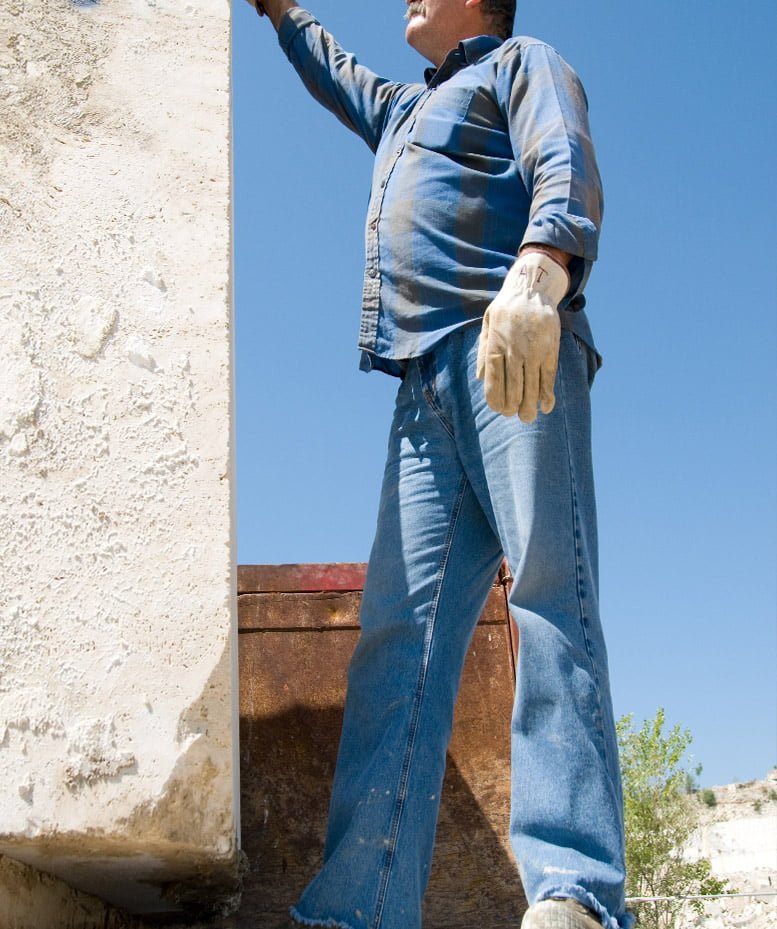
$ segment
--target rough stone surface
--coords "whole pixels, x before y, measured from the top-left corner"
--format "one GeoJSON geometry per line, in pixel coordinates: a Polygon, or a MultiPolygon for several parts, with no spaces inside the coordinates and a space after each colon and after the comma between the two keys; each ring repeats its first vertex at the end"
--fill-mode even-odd
{"type": "Polygon", "coordinates": [[[226,0],[113,0],[49,3],[40,0],[2,0],[0,19],[0,564],[0,850],[111,898],[118,885],[137,909],[154,909],[158,890],[128,891],[127,879],[167,883],[165,909],[194,875],[235,871],[237,811],[233,689],[236,644],[232,538],[229,93],[229,6],[226,0]]]}
{"type": "Polygon", "coordinates": [[[777,897],[770,894],[777,893],[777,768],[771,771],[765,780],[710,788],[715,802],[703,807],[701,827],[688,850],[689,858],[705,857],[709,859],[715,876],[727,880],[731,889],[743,894],[748,893],[755,896],[712,901],[706,905],[706,915],[702,918],[688,918],[688,925],[702,929],[775,929],[777,925],[777,897]]]}

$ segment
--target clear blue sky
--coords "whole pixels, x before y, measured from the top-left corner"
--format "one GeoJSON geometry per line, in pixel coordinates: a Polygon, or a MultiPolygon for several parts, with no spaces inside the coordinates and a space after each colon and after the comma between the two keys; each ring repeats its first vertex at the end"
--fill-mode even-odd
{"type": "MultiPolygon", "coordinates": [[[[656,0],[646,3],[520,0],[516,32],[540,37],[559,49],[584,80],[607,206],[599,258],[587,290],[590,316],[605,363],[593,389],[594,446],[600,519],[602,608],[609,646],[616,715],[633,712],[638,721],[664,705],[669,720],[690,728],[705,785],[762,777],[777,761],[777,232],[777,55],[777,5],[771,0],[656,0]]],[[[381,374],[360,374],[356,344],[363,256],[363,224],[371,167],[370,150],[309,98],[275,42],[274,30],[245,3],[236,3],[234,16],[235,264],[239,563],[365,561],[369,553],[396,381],[381,374]]],[[[420,81],[424,62],[404,44],[403,1],[311,0],[311,10],[363,63],[394,79],[420,81]]]]}

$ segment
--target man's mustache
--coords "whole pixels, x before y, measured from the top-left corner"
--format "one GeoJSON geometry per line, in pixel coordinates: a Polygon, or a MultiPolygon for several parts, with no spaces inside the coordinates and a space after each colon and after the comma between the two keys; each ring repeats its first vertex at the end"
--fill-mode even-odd
{"type": "Polygon", "coordinates": [[[421,0],[417,0],[417,2],[410,3],[405,14],[405,19],[410,20],[413,16],[425,14],[425,4],[421,0]]]}

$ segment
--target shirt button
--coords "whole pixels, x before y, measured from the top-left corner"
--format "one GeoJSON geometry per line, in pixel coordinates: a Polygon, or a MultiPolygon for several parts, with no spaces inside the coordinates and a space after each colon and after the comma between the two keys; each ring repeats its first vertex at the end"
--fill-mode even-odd
{"type": "Polygon", "coordinates": [[[370,278],[375,278],[377,275],[377,269],[373,267],[369,269],[368,273],[370,278]]]}
{"type": "Polygon", "coordinates": [[[373,220],[370,224],[370,229],[374,231],[375,229],[376,231],[378,223],[377,220],[373,220]]]}

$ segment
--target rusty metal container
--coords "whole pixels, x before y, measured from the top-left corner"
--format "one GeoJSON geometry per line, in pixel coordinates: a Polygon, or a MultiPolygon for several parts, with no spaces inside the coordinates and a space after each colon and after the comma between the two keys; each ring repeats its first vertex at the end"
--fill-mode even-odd
{"type": "MultiPolygon", "coordinates": [[[[320,865],[330,787],[341,726],[347,665],[358,636],[358,614],[366,567],[362,564],[242,566],[238,569],[240,680],[240,724],[243,846],[250,862],[241,909],[261,929],[288,929],[287,910],[320,865]]],[[[509,813],[509,721],[514,689],[516,638],[507,612],[504,575],[495,582],[473,638],[465,666],[448,757],[433,868],[424,908],[424,929],[516,929],[526,905],[507,840],[509,813]]]]}

